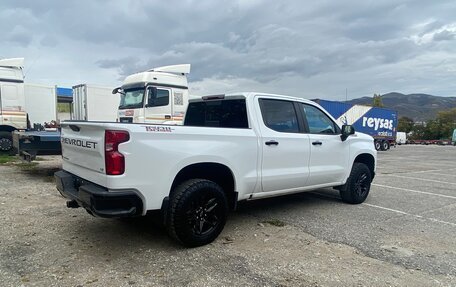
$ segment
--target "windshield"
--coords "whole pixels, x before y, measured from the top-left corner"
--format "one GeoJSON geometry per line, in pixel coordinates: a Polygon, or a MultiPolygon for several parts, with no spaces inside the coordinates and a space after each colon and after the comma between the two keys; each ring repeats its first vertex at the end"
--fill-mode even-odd
{"type": "Polygon", "coordinates": [[[119,109],[124,109],[141,108],[143,107],[144,93],[145,89],[143,88],[138,88],[136,89],[125,90],[123,95],[122,93],[121,95],[121,99],[119,109]]]}

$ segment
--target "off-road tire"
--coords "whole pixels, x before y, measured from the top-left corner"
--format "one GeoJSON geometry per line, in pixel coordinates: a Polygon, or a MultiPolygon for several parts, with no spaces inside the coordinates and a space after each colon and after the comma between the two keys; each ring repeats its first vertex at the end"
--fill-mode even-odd
{"type": "Polygon", "coordinates": [[[340,194],[342,201],[352,204],[359,204],[365,201],[369,193],[372,179],[371,171],[369,169],[366,164],[355,162],[353,165],[350,175],[346,183],[340,190],[340,194]]]}
{"type": "Polygon", "coordinates": [[[187,247],[195,247],[204,245],[209,243],[216,239],[223,229],[226,222],[228,211],[228,204],[226,196],[222,188],[214,182],[203,179],[192,179],[182,183],[171,192],[169,205],[166,218],[167,218],[166,225],[169,235],[183,245],[187,247]],[[207,230],[203,231],[204,228],[210,228],[207,230]]]}

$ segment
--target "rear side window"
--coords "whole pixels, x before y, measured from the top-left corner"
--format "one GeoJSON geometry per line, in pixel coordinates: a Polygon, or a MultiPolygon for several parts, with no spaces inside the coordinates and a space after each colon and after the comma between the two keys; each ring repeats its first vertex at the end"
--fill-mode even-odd
{"type": "Polygon", "coordinates": [[[245,99],[234,99],[232,100],[224,100],[206,101],[190,103],[187,110],[185,118],[184,125],[189,126],[217,127],[230,128],[248,128],[248,123],[245,99]]]}
{"type": "Polygon", "coordinates": [[[297,116],[294,106],[294,103],[290,101],[279,100],[265,99],[260,99],[260,104],[263,120],[265,125],[271,129],[280,132],[295,133],[299,133],[299,128],[297,116]]]}

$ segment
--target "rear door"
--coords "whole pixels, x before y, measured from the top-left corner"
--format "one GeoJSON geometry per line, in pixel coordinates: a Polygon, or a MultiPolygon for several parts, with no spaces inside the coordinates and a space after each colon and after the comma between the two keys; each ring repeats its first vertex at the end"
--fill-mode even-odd
{"type": "Polygon", "coordinates": [[[318,107],[310,104],[300,103],[300,111],[303,115],[306,122],[310,143],[311,153],[309,165],[310,169],[310,175],[308,183],[309,186],[337,183],[342,182],[347,172],[346,170],[349,158],[349,141],[342,141],[340,135],[340,129],[336,123],[322,110],[318,107]]]}
{"type": "Polygon", "coordinates": [[[261,135],[260,141],[262,152],[262,164],[261,168],[262,176],[262,191],[266,192],[298,189],[306,186],[309,175],[310,148],[309,135],[304,133],[304,128],[301,120],[299,122],[297,106],[295,102],[287,100],[280,100],[264,97],[257,97],[255,101],[256,105],[258,118],[261,135]]]}

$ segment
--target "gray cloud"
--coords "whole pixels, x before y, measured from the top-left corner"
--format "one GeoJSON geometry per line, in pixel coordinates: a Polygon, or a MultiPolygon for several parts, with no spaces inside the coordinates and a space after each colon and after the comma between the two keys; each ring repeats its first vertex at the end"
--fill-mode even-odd
{"type": "Polygon", "coordinates": [[[456,39],[456,31],[443,30],[443,31],[437,33],[433,35],[433,39],[436,41],[441,41],[452,40],[456,39]]]}
{"type": "Polygon", "coordinates": [[[297,0],[284,2],[255,0],[220,1],[36,1],[5,0],[0,3],[0,23],[9,33],[0,47],[0,57],[24,56],[33,59],[39,58],[28,76],[28,80],[72,85],[81,82],[117,85],[125,75],[163,65],[189,63],[193,65],[190,80],[195,92],[204,93],[220,88],[243,90],[254,89],[292,94],[305,97],[313,97],[317,94],[329,98],[336,98],[348,88],[352,97],[392,91],[416,92],[425,91],[440,95],[455,95],[452,77],[455,59],[454,31],[442,29],[456,24],[456,3],[452,1],[402,1],[390,0],[373,2],[345,1],[322,1],[310,4],[297,0]]]}

